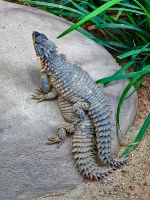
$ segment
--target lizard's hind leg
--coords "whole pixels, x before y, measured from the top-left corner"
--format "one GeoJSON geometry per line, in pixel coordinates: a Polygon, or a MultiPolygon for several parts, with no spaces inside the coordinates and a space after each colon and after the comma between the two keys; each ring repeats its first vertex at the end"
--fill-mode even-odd
{"type": "Polygon", "coordinates": [[[78,118],[72,123],[75,125],[80,124],[84,121],[85,115],[85,111],[88,111],[89,105],[88,103],[84,102],[78,102],[73,105],[73,110],[78,118]]]}
{"type": "Polygon", "coordinates": [[[51,144],[58,143],[59,145],[65,140],[67,133],[73,133],[74,131],[74,126],[72,124],[65,122],[63,122],[59,124],[57,130],[57,135],[56,135],[47,139],[50,141],[46,144],[51,144]]]}

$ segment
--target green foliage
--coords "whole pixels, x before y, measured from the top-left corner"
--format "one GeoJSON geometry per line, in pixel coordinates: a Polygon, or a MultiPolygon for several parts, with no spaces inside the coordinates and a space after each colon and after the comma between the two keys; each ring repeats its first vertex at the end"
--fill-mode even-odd
{"type": "Polygon", "coordinates": [[[146,119],[139,133],[135,139],[133,143],[134,144],[132,144],[122,153],[121,157],[122,157],[128,154],[136,147],[143,137],[150,124],[150,114],[149,114],[146,119]]]}
{"type": "Polygon", "coordinates": [[[73,25],[57,37],[59,38],[70,32],[89,21],[91,21],[91,26],[88,27],[89,31],[96,31],[95,35],[89,33],[89,34],[85,31],[80,29],[79,31],[83,34],[112,51],[123,55],[118,56],[118,58],[123,59],[128,56],[130,60],[134,61],[132,66],[135,71],[141,70],[145,64],[149,64],[150,44],[150,1],[148,0],[139,1],[135,0],[103,0],[99,1],[89,0],[76,0],[74,1],[70,0],[66,0],[58,1],[58,3],[48,3],[51,2],[56,2],[54,1],[49,1],[43,2],[37,1],[23,0],[19,1],[35,5],[40,7],[45,10],[54,14],[66,17],[70,19],[75,20],[79,19],[79,21],[73,25]],[[101,33],[101,29],[105,33],[106,37],[101,33]],[[143,63],[143,59],[146,61],[143,63]]]}
{"type": "MultiPolygon", "coordinates": [[[[19,0],[22,2],[35,5],[49,12],[67,18],[78,22],[74,24],[57,37],[59,38],[67,34],[75,29],[87,37],[104,46],[113,54],[117,53],[119,61],[126,59],[126,65],[124,66],[113,75],[96,81],[96,83],[100,83],[107,84],[112,81],[119,80],[127,78],[131,78],[131,80],[123,92],[120,98],[118,105],[116,117],[117,122],[119,127],[119,121],[120,109],[122,104],[124,100],[133,94],[140,86],[144,75],[150,73],[150,0],[143,0],[139,1],[135,0],[76,0],[63,0],[56,3],[51,3],[56,1],[49,1],[44,2],[25,0],[19,0]],[[83,26],[90,20],[90,25],[88,25],[88,32],[78,26],[83,26]],[[126,74],[125,71],[132,67],[134,70],[134,72],[126,74]],[[136,88],[129,94],[128,93],[134,83],[136,88]]],[[[140,138],[146,129],[148,122],[150,125],[150,115],[145,122],[140,132],[140,138]]],[[[139,140],[135,140],[135,143],[139,142],[139,140]]]]}
{"type": "MultiPolygon", "coordinates": [[[[91,19],[92,19],[96,16],[104,11],[116,3],[122,0],[112,0],[114,1],[110,1],[102,5],[101,7],[97,8],[92,12],[87,15],[82,19],[68,29],[60,35],[57,37],[59,38],[67,34],[73,30],[80,26],[91,19]]],[[[81,10],[80,6],[72,1],[71,1],[75,7],[81,10]]],[[[97,25],[97,23],[99,21],[96,20],[94,20],[97,25]]]]}

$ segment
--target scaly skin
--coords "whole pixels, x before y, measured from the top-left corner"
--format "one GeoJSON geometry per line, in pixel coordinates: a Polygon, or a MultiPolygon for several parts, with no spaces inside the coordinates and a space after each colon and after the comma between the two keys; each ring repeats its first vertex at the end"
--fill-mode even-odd
{"type": "MultiPolygon", "coordinates": [[[[57,135],[50,138],[49,139],[49,143],[46,144],[60,143],[59,144],[64,140],[65,140],[67,133],[73,133],[72,136],[72,144],[73,148],[72,151],[74,155],[74,158],[78,167],[80,172],[82,172],[85,177],[92,179],[97,179],[95,180],[101,179],[110,172],[112,172],[112,168],[102,167],[98,166],[94,157],[95,154],[93,150],[95,146],[95,142],[93,134],[93,127],[91,119],[90,119],[86,113],[85,118],[81,125],[72,126],[72,124],[77,118],[73,110],[73,105],[66,100],[60,96],[58,96],[58,100],[59,106],[63,116],[67,122],[60,123],[58,126],[57,131],[57,135]]],[[[33,95],[33,99],[37,100],[42,98],[43,97],[49,92],[50,88],[49,79],[46,75],[42,73],[41,76],[41,90],[37,90],[36,95],[33,95]]]]}
{"type": "Polygon", "coordinates": [[[33,38],[33,42],[36,54],[40,58],[41,62],[41,71],[49,76],[50,76],[50,81],[52,89],[49,93],[40,98],[40,101],[60,96],[71,104],[72,104],[73,110],[76,114],[78,118],[74,121],[72,125],[76,126],[84,122],[85,116],[86,111],[92,122],[93,127],[96,135],[96,140],[98,152],[102,160],[112,166],[120,166],[126,161],[126,157],[119,160],[115,159],[111,152],[111,142],[112,138],[111,137],[112,133],[111,114],[107,100],[105,98],[103,93],[95,83],[88,73],[86,72],[80,67],[75,64],[70,64],[72,63],[67,62],[60,56],[57,53],[55,44],[51,41],[43,34],[37,32],[33,32],[32,36],[33,38]]]}
{"type": "MultiPolygon", "coordinates": [[[[93,127],[91,119],[89,118],[87,114],[86,113],[84,120],[81,124],[74,127],[72,138],[72,144],[73,148],[72,151],[74,154],[74,158],[79,169],[79,171],[82,171],[84,175],[88,178],[97,180],[102,178],[105,175],[112,171],[112,168],[100,167],[97,165],[95,160],[93,156],[94,156],[94,151],[93,151],[95,144],[94,145],[93,127]]],[[[58,97],[59,106],[64,117],[66,121],[70,122],[72,124],[75,120],[76,122],[76,117],[73,111],[73,109],[72,104],[67,101],[63,98],[62,97],[58,97]]],[[[50,140],[51,142],[51,137],[50,140]]]]}

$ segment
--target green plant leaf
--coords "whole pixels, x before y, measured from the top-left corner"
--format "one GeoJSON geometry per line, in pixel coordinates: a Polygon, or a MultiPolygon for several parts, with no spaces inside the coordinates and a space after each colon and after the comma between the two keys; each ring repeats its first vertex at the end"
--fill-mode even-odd
{"type": "Polygon", "coordinates": [[[140,6],[138,7],[142,7],[141,8],[144,12],[146,15],[150,25],[150,15],[147,11],[142,4],[141,4],[136,0],[132,0],[135,2],[140,6]]]}
{"type": "Polygon", "coordinates": [[[121,10],[119,10],[116,17],[114,19],[117,21],[120,16],[121,15],[123,11],[121,10]]]}
{"type": "MultiPolygon", "coordinates": [[[[131,16],[133,15],[127,12],[126,13],[126,14],[129,20],[131,21],[132,25],[136,26],[136,23],[133,16],[131,16]]],[[[131,13],[133,13],[132,11],[131,13]]]]}
{"type": "Polygon", "coordinates": [[[117,3],[123,7],[127,7],[131,9],[131,7],[134,11],[134,9],[141,10],[141,8],[139,8],[139,7],[128,2],[127,3],[123,2],[124,3],[117,3]]]}
{"type": "Polygon", "coordinates": [[[140,76],[135,76],[129,83],[126,87],[121,96],[118,103],[116,115],[116,120],[119,128],[120,130],[120,113],[121,107],[123,103],[123,102],[125,99],[128,92],[133,85],[137,80],[138,78],[139,80],[140,76]]]}
{"type": "MultiPolygon", "coordinates": [[[[61,16],[68,17],[79,18],[77,19],[81,18],[81,15],[79,14],[77,14],[66,12],[63,11],[63,12],[60,11],[47,8],[43,9],[50,13],[61,16]]],[[[82,16],[83,18],[83,15],[82,16]]]]}
{"type": "Polygon", "coordinates": [[[137,79],[137,83],[134,89],[125,99],[125,100],[131,96],[134,92],[136,92],[141,85],[143,78],[143,74],[142,77],[141,75],[139,79],[137,79]]]}
{"type": "Polygon", "coordinates": [[[119,51],[108,44],[107,43],[105,40],[101,39],[100,39],[97,37],[96,37],[90,33],[80,27],[78,27],[77,30],[79,32],[90,39],[91,39],[96,42],[102,46],[104,46],[111,49],[115,51],[119,51]]]}
{"type": "Polygon", "coordinates": [[[120,0],[113,0],[109,1],[108,3],[106,3],[95,10],[82,19],[72,26],[57,37],[58,38],[59,38],[67,34],[83,24],[88,21],[92,18],[93,18],[108,8],[112,6],[118,2],[122,1],[120,0]]]}
{"type": "Polygon", "coordinates": [[[24,0],[19,0],[20,2],[36,5],[41,6],[45,6],[49,7],[58,8],[71,11],[79,14],[84,16],[84,13],[83,13],[78,10],[65,6],[63,6],[58,4],[43,2],[38,1],[24,0]]]}
{"type": "Polygon", "coordinates": [[[97,80],[96,82],[97,84],[99,83],[103,83],[104,85],[108,84],[108,83],[113,81],[125,79],[130,78],[134,78],[134,77],[136,78],[145,74],[146,74],[150,73],[150,65],[147,65],[145,68],[139,71],[131,73],[125,74],[120,75],[122,74],[117,75],[119,74],[115,75],[117,74],[115,74],[111,76],[97,80]]]}
{"type": "MultiPolygon", "coordinates": [[[[141,11],[131,9],[123,8],[109,8],[108,10],[118,11],[116,10],[121,11],[127,12],[134,13],[142,15],[145,15],[145,13],[141,11]]],[[[119,17],[115,17],[115,20],[119,19],[117,18],[119,17]]],[[[120,16],[119,13],[118,15],[120,16]]]]}
{"type": "Polygon", "coordinates": [[[125,66],[124,64],[124,66],[120,68],[121,69],[117,71],[113,76],[117,75],[121,75],[124,71],[125,73],[125,69],[126,71],[130,66],[131,68],[131,66],[135,61],[136,60],[133,60],[129,61],[128,64],[127,62],[125,66]]]}
{"type": "MultiPolygon", "coordinates": [[[[85,17],[90,13],[90,12],[81,6],[71,0],[70,1],[76,9],[80,10],[80,12],[84,13],[85,17]]],[[[98,17],[96,16],[90,20],[92,21],[96,24],[100,23],[101,22],[103,21],[98,17]]]]}
{"type": "Polygon", "coordinates": [[[143,35],[150,36],[150,34],[145,31],[141,29],[136,27],[137,26],[132,25],[118,24],[112,24],[108,23],[110,24],[101,24],[95,25],[95,28],[115,28],[113,29],[117,28],[130,29],[132,30],[141,32],[143,35]]]}
{"type": "Polygon", "coordinates": [[[138,134],[133,143],[124,151],[120,157],[122,157],[129,154],[138,144],[142,139],[146,131],[150,125],[150,115],[149,113],[145,121],[138,134]]]}
{"type": "Polygon", "coordinates": [[[84,3],[93,9],[97,9],[97,7],[93,4],[88,2],[82,1],[80,1],[84,3]]]}
{"type": "Polygon", "coordinates": [[[150,48],[143,48],[145,49],[140,48],[142,49],[133,50],[123,54],[119,56],[118,57],[118,58],[123,59],[130,56],[137,54],[139,54],[143,52],[150,52],[150,48]]]}

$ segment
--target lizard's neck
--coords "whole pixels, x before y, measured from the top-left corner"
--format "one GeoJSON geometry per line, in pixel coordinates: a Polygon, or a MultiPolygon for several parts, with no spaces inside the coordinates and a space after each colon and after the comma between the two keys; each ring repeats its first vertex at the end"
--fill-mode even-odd
{"type": "Polygon", "coordinates": [[[60,70],[58,69],[62,67],[62,62],[65,61],[61,58],[63,57],[61,57],[56,53],[54,53],[50,55],[48,59],[45,59],[44,66],[45,69],[46,67],[46,70],[52,73],[52,74],[57,72],[60,70]]]}
{"type": "Polygon", "coordinates": [[[56,53],[51,53],[48,57],[40,58],[41,69],[41,73],[45,73],[47,71],[51,71],[51,68],[49,64],[50,64],[50,60],[53,59],[53,56],[54,58],[56,53]]]}

